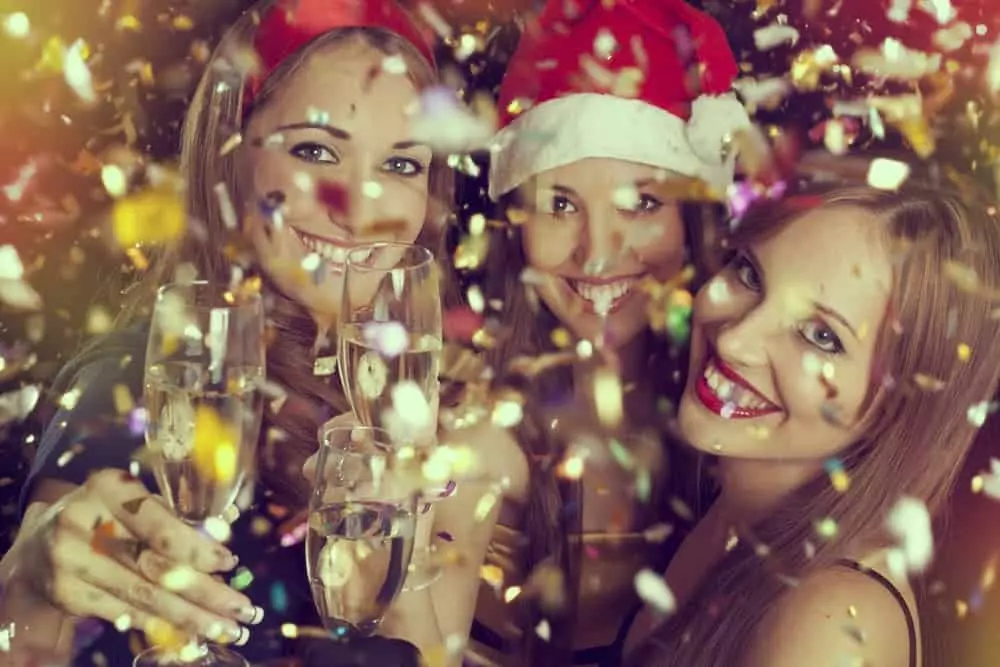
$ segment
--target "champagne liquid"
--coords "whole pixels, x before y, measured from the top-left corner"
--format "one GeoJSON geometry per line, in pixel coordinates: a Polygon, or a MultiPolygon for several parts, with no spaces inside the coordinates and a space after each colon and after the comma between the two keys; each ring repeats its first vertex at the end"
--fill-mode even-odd
{"type": "Polygon", "coordinates": [[[374,632],[383,616],[402,588],[413,551],[415,528],[415,516],[410,510],[394,505],[375,502],[347,502],[327,505],[312,511],[309,518],[306,542],[308,577],[317,609],[325,627],[330,630],[368,635],[374,632]]]}
{"type": "MultiPolygon", "coordinates": [[[[342,327],[340,332],[339,369],[343,383],[356,416],[362,424],[386,429],[392,432],[398,432],[398,424],[389,423],[393,412],[393,387],[402,382],[412,382],[417,386],[429,405],[433,406],[438,389],[438,380],[441,346],[440,339],[434,336],[412,336],[408,349],[395,357],[389,358],[366,342],[361,325],[353,324],[342,327]]],[[[427,425],[428,432],[433,433],[436,425],[432,423],[427,425]]],[[[403,412],[407,412],[407,406],[395,406],[403,412]]]]}
{"type": "Polygon", "coordinates": [[[253,474],[256,449],[264,398],[255,386],[264,373],[260,367],[227,367],[217,382],[210,378],[203,365],[193,362],[179,361],[153,365],[146,369],[144,399],[147,413],[146,442],[153,454],[152,467],[160,489],[179,517],[187,521],[196,523],[221,514],[235,499],[243,483],[253,474]],[[195,430],[196,419],[204,430],[196,441],[195,430]]]}

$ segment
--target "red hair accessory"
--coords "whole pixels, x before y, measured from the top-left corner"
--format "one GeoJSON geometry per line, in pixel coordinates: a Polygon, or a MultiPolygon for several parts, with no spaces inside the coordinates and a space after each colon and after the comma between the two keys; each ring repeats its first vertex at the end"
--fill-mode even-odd
{"type": "Polygon", "coordinates": [[[409,42],[433,67],[434,58],[431,46],[409,14],[393,0],[281,0],[263,16],[254,38],[254,48],[260,60],[260,69],[247,82],[244,94],[244,109],[248,109],[253,99],[259,92],[263,83],[283,61],[315,38],[338,28],[379,28],[393,33],[409,42]]]}

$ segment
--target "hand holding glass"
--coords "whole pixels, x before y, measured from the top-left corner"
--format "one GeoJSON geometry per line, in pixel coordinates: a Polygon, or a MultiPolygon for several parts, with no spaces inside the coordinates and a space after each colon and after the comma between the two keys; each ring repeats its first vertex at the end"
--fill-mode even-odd
{"type": "MultiPolygon", "coordinates": [[[[264,399],[257,386],[264,376],[263,310],[259,295],[236,296],[223,286],[203,281],[165,285],[159,290],[154,307],[145,362],[144,398],[147,415],[146,440],[153,471],[161,492],[174,512],[187,523],[198,524],[222,514],[255,472],[255,455],[264,399]]],[[[192,664],[200,666],[247,666],[245,659],[225,648],[195,643],[185,649],[191,660],[155,649],[137,656],[134,667],[169,664],[192,664]]]]}

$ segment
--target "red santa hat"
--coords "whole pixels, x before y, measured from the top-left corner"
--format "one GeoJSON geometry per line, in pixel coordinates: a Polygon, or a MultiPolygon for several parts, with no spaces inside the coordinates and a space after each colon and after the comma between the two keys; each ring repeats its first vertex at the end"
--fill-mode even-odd
{"type": "Polygon", "coordinates": [[[262,18],[254,37],[254,48],[259,58],[260,68],[248,79],[244,93],[244,109],[248,109],[267,77],[286,59],[314,39],[332,30],[344,28],[378,28],[394,33],[412,44],[429,64],[434,65],[433,51],[430,44],[408,13],[395,0],[279,0],[262,18]]]}
{"type": "Polygon", "coordinates": [[[550,0],[538,19],[526,28],[502,82],[498,105],[501,127],[492,144],[489,191],[494,200],[520,186],[536,174],[586,158],[613,158],[651,165],[691,177],[700,178],[721,195],[733,179],[735,156],[728,149],[727,137],[751,123],[746,111],[730,90],[738,68],[721,26],[712,18],[680,0],[550,0]]]}

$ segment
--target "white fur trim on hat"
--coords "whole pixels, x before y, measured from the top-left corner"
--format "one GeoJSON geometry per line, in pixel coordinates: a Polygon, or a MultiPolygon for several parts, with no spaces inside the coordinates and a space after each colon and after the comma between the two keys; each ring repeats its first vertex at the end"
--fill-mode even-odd
{"type": "Polygon", "coordinates": [[[534,175],[587,158],[612,158],[650,165],[703,180],[721,196],[733,180],[735,157],[725,146],[726,136],[751,124],[745,109],[733,95],[703,96],[693,101],[691,118],[687,122],[665,110],[640,100],[596,93],[578,93],[546,101],[526,111],[498,133],[491,144],[489,195],[495,201],[524,183],[534,175]]]}

